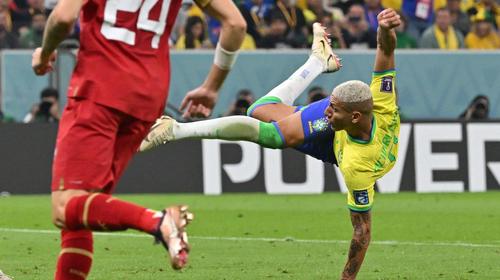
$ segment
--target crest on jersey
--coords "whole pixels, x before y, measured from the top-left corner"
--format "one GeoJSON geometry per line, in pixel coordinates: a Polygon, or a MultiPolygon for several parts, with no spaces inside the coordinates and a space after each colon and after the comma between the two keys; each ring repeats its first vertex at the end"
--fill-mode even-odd
{"type": "Polygon", "coordinates": [[[386,76],[382,78],[381,84],[381,88],[380,90],[381,92],[392,93],[393,89],[393,77],[391,76],[386,76]]]}
{"type": "Polygon", "coordinates": [[[311,126],[314,132],[318,132],[325,131],[328,127],[329,124],[327,119],[323,117],[323,118],[318,119],[313,121],[311,126]]]}
{"type": "Polygon", "coordinates": [[[368,190],[362,190],[360,191],[353,191],[353,194],[355,202],[358,205],[368,205],[369,203],[369,201],[368,190]]]}

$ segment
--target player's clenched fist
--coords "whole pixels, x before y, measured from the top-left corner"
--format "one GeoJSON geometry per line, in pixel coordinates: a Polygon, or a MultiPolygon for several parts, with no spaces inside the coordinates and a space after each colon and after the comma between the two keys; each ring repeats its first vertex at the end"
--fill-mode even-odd
{"type": "Polygon", "coordinates": [[[36,48],[32,55],[32,68],[36,75],[43,75],[53,70],[53,64],[56,58],[56,52],[54,52],[47,58],[42,57],[42,48],[36,48]]]}
{"type": "Polygon", "coordinates": [[[400,15],[394,10],[390,8],[388,8],[379,13],[377,17],[378,21],[380,27],[386,29],[391,29],[396,27],[400,25],[401,23],[400,15]]]}

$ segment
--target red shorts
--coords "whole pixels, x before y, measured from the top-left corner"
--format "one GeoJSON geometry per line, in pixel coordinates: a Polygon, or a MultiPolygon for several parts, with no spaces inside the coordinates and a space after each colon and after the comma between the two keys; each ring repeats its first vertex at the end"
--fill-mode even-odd
{"type": "Polygon", "coordinates": [[[54,160],[52,172],[52,191],[68,189],[78,189],[111,193],[130,160],[138,148],[142,140],[147,134],[152,123],[138,119],[109,107],[103,106],[86,99],[74,99],[70,98],[60,120],[54,155],[54,160]]]}

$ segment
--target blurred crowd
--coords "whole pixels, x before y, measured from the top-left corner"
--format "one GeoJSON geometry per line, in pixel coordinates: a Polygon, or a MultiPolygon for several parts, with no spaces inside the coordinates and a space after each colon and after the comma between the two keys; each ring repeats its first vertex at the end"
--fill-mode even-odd
{"type": "MultiPolygon", "coordinates": [[[[249,25],[242,49],[249,50],[260,48],[268,49],[281,48],[308,48],[312,40],[312,23],[317,21],[322,23],[331,35],[333,48],[344,49],[367,49],[376,47],[377,14],[385,8],[392,8],[399,11],[403,19],[403,23],[397,30],[398,48],[458,49],[462,48],[477,49],[500,49],[500,38],[499,34],[500,16],[499,0],[234,0],[249,25]]],[[[40,45],[48,14],[55,3],[50,0],[0,0],[0,48],[33,48],[40,45]]],[[[193,2],[185,1],[175,24],[169,41],[172,48],[179,49],[201,49],[212,48],[216,45],[221,27],[219,22],[204,13],[193,2]]],[[[79,28],[78,23],[72,35],[73,39],[78,39],[79,28]]]]}

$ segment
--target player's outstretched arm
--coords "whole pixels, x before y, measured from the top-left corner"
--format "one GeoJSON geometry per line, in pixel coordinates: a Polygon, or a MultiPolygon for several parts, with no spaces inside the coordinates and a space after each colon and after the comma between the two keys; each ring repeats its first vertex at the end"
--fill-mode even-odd
{"type": "Polygon", "coordinates": [[[56,57],[55,52],[57,47],[67,36],[71,31],[80,11],[83,0],[60,0],[48,18],[43,38],[42,46],[34,51],[32,58],[32,67],[36,75],[43,75],[52,70],[52,64],[56,57]]]}
{"type": "Polygon", "coordinates": [[[348,259],[342,274],[341,279],[344,280],[350,280],[355,279],[363,261],[369,245],[371,237],[371,211],[363,212],[357,212],[351,211],[351,220],[353,227],[354,231],[349,251],[348,259]]]}
{"type": "Polygon", "coordinates": [[[401,24],[400,16],[394,10],[389,8],[382,11],[377,17],[379,25],[377,32],[377,46],[374,70],[375,72],[379,72],[393,69],[395,68],[394,55],[394,51],[396,47],[396,34],[394,28],[401,24]]]}
{"type": "Polygon", "coordinates": [[[246,22],[236,6],[231,0],[196,0],[196,3],[206,12],[221,22],[222,26],[220,37],[215,52],[214,62],[205,80],[201,86],[187,93],[181,104],[181,110],[185,110],[184,117],[209,117],[218,97],[218,92],[236,59],[237,52],[240,47],[246,32],[246,22]]]}

